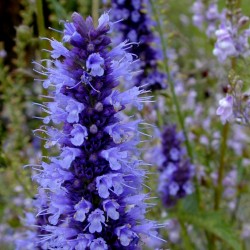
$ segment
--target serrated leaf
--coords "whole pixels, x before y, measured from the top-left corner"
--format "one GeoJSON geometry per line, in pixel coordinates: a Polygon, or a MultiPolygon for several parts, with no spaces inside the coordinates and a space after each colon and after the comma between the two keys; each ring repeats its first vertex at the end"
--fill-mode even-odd
{"type": "Polygon", "coordinates": [[[226,244],[230,247],[235,250],[242,250],[241,241],[239,237],[235,231],[231,226],[231,225],[226,222],[221,213],[217,212],[204,212],[188,213],[185,211],[179,211],[177,214],[179,220],[186,223],[191,224],[198,228],[204,229],[208,232],[214,235],[219,238],[226,244]]]}

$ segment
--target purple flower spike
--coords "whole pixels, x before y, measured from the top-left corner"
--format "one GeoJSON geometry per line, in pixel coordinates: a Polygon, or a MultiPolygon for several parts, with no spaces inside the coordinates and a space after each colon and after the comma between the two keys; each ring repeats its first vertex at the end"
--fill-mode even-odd
{"type": "Polygon", "coordinates": [[[159,70],[159,61],[162,60],[162,55],[160,51],[153,44],[158,42],[156,37],[151,28],[155,25],[151,19],[149,11],[147,8],[148,5],[146,0],[132,0],[134,1],[126,0],[123,1],[119,0],[112,0],[111,2],[112,10],[111,14],[114,21],[119,21],[115,29],[121,35],[116,38],[118,44],[125,40],[129,40],[131,42],[131,46],[128,48],[131,53],[137,56],[141,61],[134,64],[137,71],[140,71],[137,75],[134,80],[134,85],[139,86],[143,86],[144,89],[150,89],[154,90],[159,89],[164,89],[167,87],[166,80],[166,75],[159,70]]]}
{"type": "MultiPolygon", "coordinates": [[[[161,159],[158,164],[159,176],[159,183],[158,190],[162,199],[163,204],[168,207],[175,205],[178,200],[192,193],[193,191],[192,179],[194,175],[194,167],[189,161],[186,156],[185,152],[182,147],[182,143],[184,140],[182,133],[177,133],[175,125],[170,125],[165,127],[162,134],[162,143],[161,147],[156,147],[153,155],[158,154],[152,157],[157,157],[161,159]]],[[[151,160],[153,163],[154,159],[151,160]]]]}
{"type": "Polygon", "coordinates": [[[218,6],[216,2],[212,2],[206,7],[205,3],[201,0],[196,0],[192,6],[191,11],[192,9],[193,15],[193,24],[201,30],[206,26],[206,33],[208,37],[214,37],[218,22],[219,22],[223,15],[223,13],[219,13],[218,8],[218,6]]]}
{"type": "MultiPolygon", "coordinates": [[[[93,21],[89,16],[85,21],[78,13],[74,13],[72,17],[73,23],[65,22],[62,43],[51,39],[51,67],[47,70],[48,77],[45,84],[52,96],[44,105],[47,115],[44,119],[45,125],[39,130],[47,133],[46,147],[56,146],[59,151],[57,156],[49,157],[46,162],[42,162],[40,171],[34,176],[34,180],[39,184],[39,192],[34,203],[36,214],[32,220],[36,232],[28,231],[27,238],[17,242],[17,249],[21,250],[48,249],[102,250],[113,249],[140,249],[143,242],[152,237],[157,238],[157,224],[146,219],[145,214],[149,206],[145,201],[149,197],[141,193],[144,179],[146,173],[142,167],[143,163],[140,159],[140,152],[137,147],[140,142],[140,135],[139,126],[141,120],[130,121],[122,112],[127,106],[141,109],[144,102],[151,98],[146,96],[140,96],[148,92],[138,87],[134,87],[122,92],[117,87],[122,76],[132,80],[134,73],[131,67],[133,63],[133,55],[126,51],[131,44],[123,42],[112,49],[112,44],[108,34],[113,25],[110,21],[107,13],[101,16],[98,23],[98,27],[94,27],[93,21]]],[[[136,19],[136,12],[132,18],[136,19]]]]}

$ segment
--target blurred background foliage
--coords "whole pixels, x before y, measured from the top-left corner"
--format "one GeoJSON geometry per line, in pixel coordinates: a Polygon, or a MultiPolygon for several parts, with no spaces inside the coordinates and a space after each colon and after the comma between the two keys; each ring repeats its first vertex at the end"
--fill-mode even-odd
{"type": "MultiPolygon", "coordinates": [[[[169,47],[177,50],[177,57],[176,62],[181,70],[181,80],[191,83],[185,86],[187,93],[196,90],[195,105],[202,104],[207,112],[200,114],[196,114],[184,104],[187,96],[178,96],[180,103],[183,103],[183,111],[185,118],[190,117],[199,121],[187,126],[192,139],[192,146],[197,169],[206,166],[205,173],[199,178],[198,183],[202,199],[199,205],[194,194],[189,196],[172,209],[167,210],[159,203],[150,213],[150,217],[163,222],[170,218],[178,221],[177,229],[162,230],[163,237],[168,240],[166,247],[175,250],[208,249],[242,249],[246,250],[250,248],[249,238],[242,240],[240,236],[242,229],[243,222],[250,223],[249,177],[250,177],[249,163],[250,156],[248,139],[242,145],[242,152],[236,155],[234,147],[229,147],[226,154],[227,170],[238,168],[237,207],[232,213],[224,213],[227,209],[227,202],[223,203],[220,211],[213,211],[213,180],[210,176],[218,164],[219,152],[213,145],[219,143],[215,135],[222,128],[219,119],[213,116],[209,132],[200,124],[208,117],[208,108],[215,105],[215,100],[212,96],[216,92],[222,92],[228,83],[228,72],[226,67],[222,67],[216,63],[214,57],[211,52],[214,46],[213,39],[208,40],[205,34],[193,26],[190,9],[194,1],[190,0],[154,0],[169,47]],[[179,229],[181,237],[175,241],[171,241],[171,233],[177,233],[179,229]],[[210,144],[205,145],[200,142],[205,135],[210,144]]],[[[41,125],[41,120],[33,118],[41,116],[41,111],[34,103],[41,103],[43,92],[38,80],[40,76],[33,70],[37,66],[34,62],[48,58],[49,54],[41,49],[49,49],[49,43],[45,40],[39,38],[46,37],[60,38],[60,33],[53,31],[61,29],[60,20],[69,20],[73,11],[78,11],[84,16],[101,14],[104,8],[100,0],[98,11],[94,5],[99,1],[93,0],[30,0],[10,1],[2,0],[0,6],[0,142],[0,250],[12,249],[16,232],[21,228],[21,220],[24,209],[28,209],[36,192],[36,188],[31,179],[32,172],[29,167],[23,168],[26,164],[38,163],[41,155],[46,156],[47,152],[42,147],[42,142],[31,132],[41,125]]],[[[168,92],[166,90],[155,93],[157,100],[164,98],[164,105],[168,107],[157,121],[159,127],[170,122],[177,122],[176,115],[171,107],[172,100],[168,92]]],[[[250,81],[248,66],[250,62],[246,60],[246,64],[240,63],[232,74],[239,74],[246,83],[250,81]]],[[[249,0],[241,0],[243,14],[250,15],[250,7],[249,0]]],[[[155,192],[157,181],[155,175],[151,175],[147,183],[155,192]]],[[[233,141],[235,134],[239,133],[237,129],[231,128],[230,137],[233,141]]],[[[220,9],[225,7],[225,0],[219,0],[220,9]]],[[[143,117],[147,116],[148,111],[144,110],[143,117]]],[[[153,30],[158,33],[157,24],[153,30]]],[[[153,166],[151,172],[155,171],[153,166]]]]}

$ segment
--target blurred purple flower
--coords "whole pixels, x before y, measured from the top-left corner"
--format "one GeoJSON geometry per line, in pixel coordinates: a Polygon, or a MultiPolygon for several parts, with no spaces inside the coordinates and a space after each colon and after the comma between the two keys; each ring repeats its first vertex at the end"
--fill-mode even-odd
{"type": "Polygon", "coordinates": [[[238,20],[232,21],[226,18],[226,12],[225,9],[222,15],[220,28],[216,30],[215,34],[217,38],[213,52],[214,55],[217,56],[219,62],[224,62],[229,57],[237,57],[241,56],[244,57],[248,57],[250,54],[249,38],[250,36],[250,29],[242,29],[242,26],[249,21],[247,17],[243,16],[238,20]],[[241,20],[248,20],[245,22],[241,20]]]}
{"type": "Polygon", "coordinates": [[[156,38],[154,34],[151,29],[154,24],[148,12],[147,6],[149,6],[146,0],[138,0],[134,1],[124,0],[125,1],[117,0],[112,0],[111,2],[112,10],[111,14],[114,21],[119,21],[116,26],[116,30],[120,33],[120,37],[116,38],[119,43],[125,40],[129,40],[131,43],[130,49],[129,51],[140,59],[135,65],[135,68],[138,72],[134,80],[134,85],[141,86],[145,89],[149,89],[153,90],[158,89],[162,89],[166,88],[166,75],[159,70],[159,62],[162,58],[161,52],[157,48],[153,46],[154,43],[158,43],[156,38]]]}
{"type": "Polygon", "coordinates": [[[219,106],[216,112],[217,115],[219,115],[221,120],[222,124],[225,124],[231,117],[233,113],[233,97],[231,95],[227,95],[227,96],[219,101],[219,106]]]}
{"type": "Polygon", "coordinates": [[[192,6],[191,10],[193,14],[193,24],[201,30],[203,30],[206,25],[206,33],[208,37],[214,37],[216,28],[217,28],[217,24],[220,19],[222,14],[219,13],[217,3],[215,2],[211,2],[206,8],[206,6],[202,0],[196,0],[192,6]]]}
{"type": "Polygon", "coordinates": [[[194,175],[194,167],[189,161],[186,157],[185,152],[182,147],[182,143],[184,139],[182,133],[177,133],[175,125],[170,125],[165,127],[162,134],[162,141],[161,152],[158,152],[158,154],[163,156],[164,160],[162,164],[157,167],[160,173],[159,178],[159,183],[158,190],[161,196],[163,204],[167,207],[171,207],[176,203],[178,199],[185,197],[193,192],[192,178],[194,175]]]}

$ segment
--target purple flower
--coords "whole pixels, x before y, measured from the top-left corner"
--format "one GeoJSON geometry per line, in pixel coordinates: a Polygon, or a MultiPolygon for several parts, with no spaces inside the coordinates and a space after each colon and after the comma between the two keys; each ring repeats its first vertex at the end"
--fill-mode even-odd
{"type": "Polygon", "coordinates": [[[209,4],[207,8],[206,7],[202,0],[196,0],[193,5],[191,9],[193,13],[193,24],[201,30],[203,30],[205,26],[206,28],[206,33],[208,37],[214,37],[217,26],[218,21],[222,18],[223,14],[224,13],[219,13],[217,3],[213,2],[209,4]]]}
{"type": "Polygon", "coordinates": [[[216,30],[215,34],[217,38],[213,52],[213,54],[217,57],[220,62],[224,62],[229,57],[237,57],[241,56],[244,57],[248,57],[250,54],[249,38],[250,36],[250,29],[242,29],[242,24],[246,22],[242,21],[243,20],[248,20],[248,18],[244,16],[243,16],[237,20],[232,21],[226,18],[226,11],[224,11],[221,19],[221,23],[220,28],[216,30]]]}
{"type": "Polygon", "coordinates": [[[166,75],[159,70],[159,62],[162,58],[161,52],[152,44],[157,43],[157,39],[151,29],[154,24],[150,16],[149,11],[146,6],[148,5],[146,0],[140,0],[132,1],[126,0],[122,1],[118,0],[111,0],[112,12],[112,20],[119,21],[116,26],[116,31],[118,31],[120,35],[117,39],[119,43],[125,40],[128,40],[132,42],[129,51],[141,59],[135,64],[135,69],[139,71],[133,82],[134,85],[139,86],[143,86],[144,89],[151,89],[153,90],[166,88],[166,75]]]}
{"type": "Polygon", "coordinates": [[[119,227],[116,229],[116,233],[121,242],[121,245],[126,247],[130,245],[130,242],[134,240],[138,240],[139,238],[137,234],[132,230],[129,228],[132,226],[128,225],[124,225],[126,226],[119,227]]]}
{"type": "Polygon", "coordinates": [[[161,152],[158,152],[159,157],[165,158],[158,167],[160,173],[159,178],[159,183],[158,190],[161,196],[163,204],[167,207],[174,206],[178,199],[185,197],[193,192],[192,178],[194,175],[194,168],[187,158],[183,149],[182,148],[183,136],[181,133],[177,133],[174,125],[170,125],[164,128],[162,135],[162,143],[161,152]]]}
{"type": "Polygon", "coordinates": [[[102,15],[99,20],[98,27],[94,27],[92,19],[89,17],[85,20],[76,12],[72,16],[73,23],[64,22],[63,43],[52,40],[51,67],[47,69],[48,78],[45,87],[49,88],[52,98],[44,104],[44,110],[48,114],[43,121],[47,125],[38,130],[47,133],[46,144],[50,146],[56,146],[60,151],[59,155],[49,157],[48,162],[42,162],[40,171],[34,175],[34,179],[40,186],[38,195],[34,205],[36,209],[35,234],[28,230],[27,238],[17,244],[20,249],[74,249],[78,250],[89,249],[140,249],[143,240],[152,237],[156,237],[156,223],[146,220],[145,215],[148,206],[145,202],[147,195],[141,194],[145,172],[140,166],[144,163],[139,159],[140,153],[137,148],[140,138],[139,125],[141,121],[127,121],[126,116],[121,112],[130,104],[140,110],[144,102],[151,98],[139,96],[147,91],[134,87],[124,92],[120,92],[117,87],[121,76],[128,76],[131,80],[133,73],[131,68],[133,61],[133,57],[127,50],[129,46],[125,41],[113,48],[108,33],[113,25],[109,20],[108,14],[102,15]],[[58,129],[53,128],[53,124],[60,125],[58,129]]]}
{"type": "Polygon", "coordinates": [[[233,113],[233,97],[231,95],[227,95],[227,96],[219,101],[219,106],[216,112],[217,115],[219,115],[221,120],[222,124],[225,124],[231,117],[233,113]]]}
{"type": "Polygon", "coordinates": [[[229,30],[226,27],[222,26],[221,27],[221,28],[216,31],[215,34],[217,38],[217,43],[216,41],[215,47],[213,51],[213,54],[219,58],[217,59],[221,62],[224,62],[227,58],[228,57],[232,56],[233,57],[237,56],[237,50],[236,50],[232,35],[231,35],[229,30]]]}
{"type": "Polygon", "coordinates": [[[202,1],[203,0],[198,0],[196,1],[195,1],[191,8],[193,13],[194,14],[192,18],[193,18],[193,21],[194,25],[201,29],[202,29],[204,21],[205,21],[204,14],[205,7],[202,1]]]}
{"type": "Polygon", "coordinates": [[[90,70],[90,74],[93,76],[102,76],[104,72],[103,66],[104,64],[104,60],[100,55],[99,53],[92,53],[88,58],[86,64],[88,70],[90,70]]]}
{"type": "Polygon", "coordinates": [[[106,211],[108,217],[109,217],[114,220],[120,219],[119,218],[119,212],[117,212],[117,209],[121,206],[114,200],[105,200],[103,203],[103,207],[104,211],[106,211]]]}
{"type": "Polygon", "coordinates": [[[102,224],[106,223],[105,222],[104,212],[102,210],[98,209],[94,210],[88,217],[88,222],[90,223],[89,228],[89,232],[92,233],[99,232],[99,234],[102,230],[102,224]]]}
{"type": "Polygon", "coordinates": [[[92,204],[91,203],[83,199],[80,202],[75,205],[74,208],[76,211],[76,213],[74,215],[75,220],[78,221],[83,222],[85,220],[87,212],[88,214],[91,208],[92,208],[92,204]]]}
{"type": "Polygon", "coordinates": [[[108,247],[105,241],[101,238],[96,238],[98,239],[94,239],[90,245],[90,250],[107,250],[108,248],[108,247]]]}
{"type": "Polygon", "coordinates": [[[82,145],[88,134],[87,131],[86,127],[83,126],[79,124],[75,124],[73,130],[72,128],[70,135],[71,133],[72,138],[71,139],[71,143],[76,146],[78,146],[82,145]]]}

